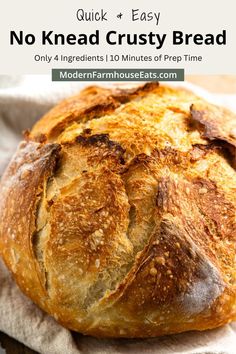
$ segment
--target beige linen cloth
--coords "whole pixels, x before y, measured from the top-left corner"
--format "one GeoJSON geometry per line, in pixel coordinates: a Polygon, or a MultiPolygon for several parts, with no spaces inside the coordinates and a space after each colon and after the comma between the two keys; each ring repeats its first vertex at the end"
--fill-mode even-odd
{"type": "MultiPolygon", "coordinates": [[[[114,354],[118,353],[131,354],[170,354],[174,353],[195,354],[236,354],[236,324],[231,324],[215,330],[200,332],[193,332],[145,340],[128,340],[124,339],[114,340],[105,340],[88,337],[72,333],[61,326],[52,318],[42,311],[21,293],[0,259],[0,330],[15,338],[29,347],[40,353],[49,354],[91,354],[114,354]]],[[[51,83],[49,76],[34,76],[14,77],[0,76],[0,175],[14,152],[21,135],[21,131],[30,127],[41,115],[62,98],[78,91],[85,84],[73,83],[51,83]]],[[[184,83],[184,86],[189,87],[209,99],[228,106],[236,111],[236,95],[218,95],[214,97],[200,89],[184,83]]]]}

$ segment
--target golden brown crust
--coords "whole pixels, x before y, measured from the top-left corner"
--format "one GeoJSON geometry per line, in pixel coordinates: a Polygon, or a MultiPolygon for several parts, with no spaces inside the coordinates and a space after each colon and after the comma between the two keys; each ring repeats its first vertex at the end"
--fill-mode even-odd
{"type": "Polygon", "coordinates": [[[231,154],[222,140],[235,146],[232,134],[234,115],[209,104],[187,91],[153,84],[147,84],[130,90],[106,89],[98,87],[88,88],[78,95],[61,103],[39,121],[14,157],[3,178],[1,185],[0,220],[0,250],[4,259],[22,290],[42,308],[51,314],[66,327],[90,335],[112,337],[148,337],[191,330],[202,330],[219,326],[236,318],[235,306],[236,292],[235,280],[236,208],[236,176],[231,154]],[[223,125],[222,111],[226,117],[226,125],[223,125]]]}
{"type": "Polygon", "coordinates": [[[197,104],[193,104],[190,109],[192,118],[193,119],[201,123],[204,127],[204,136],[210,139],[218,139],[223,140],[231,144],[235,147],[236,145],[236,115],[231,112],[227,109],[217,106],[209,104],[205,102],[198,102],[197,104]]]}
{"type": "Polygon", "coordinates": [[[135,88],[122,90],[123,89],[108,89],[100,87],[89,87],[80,92],[80,94],[65,100],[55,107],[37,122],[32,130],[31,135],[34,138],[38,138],[42,135],[44,135],[49,139],[53,139],[69,125],[74,122],[85,122],[91,119],[98,118],[108,113],[113,111],[123,103],[127,102],[138,95],[142,95],[147,92],[152,90],[154,87],[158,86],[158,83],[148,83],[141,87],[139,85],[135,88]]]}
{"type": "Polygon", "coordinates": [[[44,299],[47,295],[45,287],[45,274],[40,272],[39,265],[35,258],[33,242],[37,229],[36,217],[37,219],[37,209],[42,198],[44,187],[54,170],[60,149],[59,145],[55,144],[51,144],[41,145],[37,143],[23,141],[20,145],[17,152],[2,178],[1,185],[0,217],[1,221],[0,237],[0,248],[3,256],[9,268],[12,270],[19,285],[24,288],[25,292],[31,294],[32,289],[35,289],[33,296],[34,301],[44,303],[44,299]]]}

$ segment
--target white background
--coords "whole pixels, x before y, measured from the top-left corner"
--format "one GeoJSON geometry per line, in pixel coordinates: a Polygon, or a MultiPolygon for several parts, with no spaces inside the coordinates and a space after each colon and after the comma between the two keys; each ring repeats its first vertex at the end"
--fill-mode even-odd
{"type": "Polygon", "coordinates": [[[236,4],[235,0],[216,1],[212,0],[199,0],[195,1],[187,0],[161,0],[157,1],[121,0],[115,2],[102,0],[98,1],[84,0],[68,0],[52,1],[42,0],[38,1],[26,0],[8,0],[1,4],[0,19],[1,30],[0,35],[1,54],[0,61],[0,74],[50,74],[52,68],[123,68],[185,68],[187,74],[236,74],[236,27],[235,22],[236,4]],[[33,61],[34,55],[54,55],[58,54],[73,55],[90,54],[88,55],[121,54],[144,55],[156,55],[160,54],[179,55],[187,54],[203,56],[203,63],[183,63],[128,62],[119,63],[89,62],[82,62],[70,64],[37,62],[33,61]],[[109,46],[104,39],[106,31],[115,30],[121,33],[148,33],[152,31],[156,33],[167,33],[166,43],[162,49],[158,50],[151,46],[131,46],[127,45],[117,46],[109,46]],[[66,34],[93,33],[96,29],[100,30],[102,40],[99,46],[82,46],[76,45],[58,46],[41,46],[41,34],[43,30],[66,34]],[[179,30],[188,33],[220,33],[224,28],[227,32],[227,46],[199,46],[195,45],[183,46],[172,46],[172,30],[179,30]],[[76,13],[79,8],[98,10],[102,8],[108,12],[109,21],[105,22],[83,23],[77,20],[76,13]],[[34,33],[37,39],[36,43],[32,46],[9,46],[10,30],[22,30],[26,33],[34,33]],[[154,22],[132,22],[130,16],[131,8],[146,11],[161,12],[160,23],[157,27],[154,22]],[[116,15],[120,12],[124,14],[122,20],[117,19],[116,15]]]}

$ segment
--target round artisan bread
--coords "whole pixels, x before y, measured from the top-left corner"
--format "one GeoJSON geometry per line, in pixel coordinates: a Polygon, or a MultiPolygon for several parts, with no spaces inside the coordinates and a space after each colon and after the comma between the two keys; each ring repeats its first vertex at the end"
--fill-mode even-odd
{"type": "Polygon", "coordinates": [[[112,89],[90,86],[78,95],[64,101],[54,108],[39,121],[21,144],[2,178],[0,196],[0,248],[2,257],[22,291],[44,310],[55,317],[65,327],[87,334],[104,337],[149,337],[191,330],[203,330],[219,326],[236,319],[236,268],[235,261],[236,227],[236,173],[235,168],[236,118],[231,112],[208,103],[187,91],[151,83],[130,89],[112,89]]]}

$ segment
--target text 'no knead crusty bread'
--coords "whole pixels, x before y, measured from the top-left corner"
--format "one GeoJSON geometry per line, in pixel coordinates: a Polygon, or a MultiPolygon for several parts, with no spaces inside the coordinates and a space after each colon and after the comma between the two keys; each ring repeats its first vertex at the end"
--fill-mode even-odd
{"type": "Polygon", "coordinates": [[[236,203],[235,138],[236,117],[228,111],[209,104],[185,90],[169,88],[154,83],[131,89],[110,89],[98,87],[89,87],[76,96],[66,100],[54,108],[39,121],[21,144],[2,178],[0,206],[0,246],[2,257],[22,290],[37,304],[66,327],[86,334],[109,337],[148,337],[191,330],[202,330],[222,325],[236,318],[235,257],[236,225],[236,203]]]}

